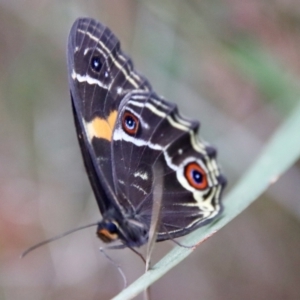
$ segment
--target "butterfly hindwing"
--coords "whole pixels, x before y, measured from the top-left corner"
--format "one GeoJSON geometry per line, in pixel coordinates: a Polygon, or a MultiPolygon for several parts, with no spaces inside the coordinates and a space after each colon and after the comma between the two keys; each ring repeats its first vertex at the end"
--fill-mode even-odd
{"type": "Polygon", "coordinates": [[[176,106],[165,101],[153,93],[134,91],[121,102],[116,124],[113,133],[112,150],[114,161],[114,176],[116,191],[120,204],[129,208],[144,218],[146,222],[150,222],[153,197],[153,167],[157,161],[163,166],[163,176],[161,180],[164,186],[162,195],[161,224],[158,234],[158,239],[167,239],[172,235],[173,237],[183,235],[213,218],[221,212],[220,195],[224,180],[215,162],[215,152],[209,151],[210,147],[206,146],[197,139],[197,134],[199,122],[186,120],[178,114],[176,106]],[[191,185],[187,179],[184,170],[193,163],[204,171],[207,182],[206,186],[198,188],[191,185]],[[138,128],[134,134],[126,129],[124,117],[131,114],[135,117],[138,123],[138,128]]]}

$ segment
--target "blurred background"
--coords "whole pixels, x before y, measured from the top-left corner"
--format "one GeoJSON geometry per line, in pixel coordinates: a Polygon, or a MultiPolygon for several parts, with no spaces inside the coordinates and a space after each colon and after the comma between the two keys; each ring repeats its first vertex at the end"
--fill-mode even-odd
{"type": "MultiPolygon", "coordinates": [[[[76,1],[33,0],[21,1],[0,0],[0,299],[10,300],[21,299],[110,299],[122,289],[123,283],[118,271],[98,250],[102,244],[96,237],[94,228],[87,229],[45,246],[19,260],[19,255],[27,248],[38,242],[73,228],[96,221],[101,218],[85,172],[74,129],[67,79],[66,56],[66,41],[72,23],[79,16],[93,17],[108,25],[122,41],[123,48],[134,60],[136,68],[148,77],[156,91],[178,105],[182,114],[201,120],[201,136],[218,148],[219,160],[228,179],[228,192],[258,156],[264,144],[279,125],[290,113],[300,99],[300,7],[298,0],[187,0],[133,1],[102,0],[76,1]]],[[[188,258],[152,286],[152,299],[300,299],[300,166],[299,161],[253,205],[232,222],[202,245],[188,258]]],[[[144,269],[142,261],[128,249],[108,252],[122,267],[130,283],[140,276],[144,269]]],[[[155,256],[156,261],[174,246],[171,241],[157,244],[155,256]]]]}

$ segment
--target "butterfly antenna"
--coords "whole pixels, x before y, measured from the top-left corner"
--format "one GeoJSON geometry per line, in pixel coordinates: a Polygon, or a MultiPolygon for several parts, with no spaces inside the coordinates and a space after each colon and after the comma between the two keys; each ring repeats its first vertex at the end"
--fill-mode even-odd
{"type": "Polygon", "coordinates": [[[94,223],[82,226],[68,231],[56,236],[49,239],[43,241],[29,248],[23,252],[20,256],[21,259],[29,253],[38,248],[51,242],[62,238],[68,235],[77,231],[91,227],[98,225],[98,221],[97,223],[94,223]]]}

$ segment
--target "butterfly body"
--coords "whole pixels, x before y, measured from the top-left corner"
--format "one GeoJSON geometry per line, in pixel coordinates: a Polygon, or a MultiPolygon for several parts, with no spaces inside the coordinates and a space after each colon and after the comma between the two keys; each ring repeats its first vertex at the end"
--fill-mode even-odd
{"type": "Polygon", "coordinates": [[[147,80],[134,69],[131,59],[121,51],[119,40],[109,29],[93,19],[83,18],[76,21],[71,29],[68,45],[68,64],[69,80],[76,130],[87,172],[103,219],[99,222],[97,234],[105,242],[120,240],[125,246],[138,247],[147,242],[150,228],[153,201],[160,196],[160,220],[157,231],[157,242],[178,237],[186,234],[216,218],[222,210],[221,194],[226,182],[217,164],[215,149],[197,138],[199,125],[198,121],[188,120],[179,115],[176,105],[165,100],[156,94],[147,80]],[[162,172],[162,177],[154,179],[155,169],[158,165],[162,172]],[[161,195],[154,194],[156,184],[162,185],[161,195]]]}

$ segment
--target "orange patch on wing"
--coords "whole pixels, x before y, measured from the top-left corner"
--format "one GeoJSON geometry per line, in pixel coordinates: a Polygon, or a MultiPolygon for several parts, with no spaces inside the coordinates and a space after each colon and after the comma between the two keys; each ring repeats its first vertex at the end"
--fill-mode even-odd
{"type": "Polygon", "coordinates": [[[117,117],[117,111],[115,110],[111,112],[107,118],[108,119],[103,119],[99,117],[95,117],[92,121],[86,124],[87,135],[91,141],[93,137],[105,139],[111,142],[112,136],[112,132],[114,128],[117,117]]]}

